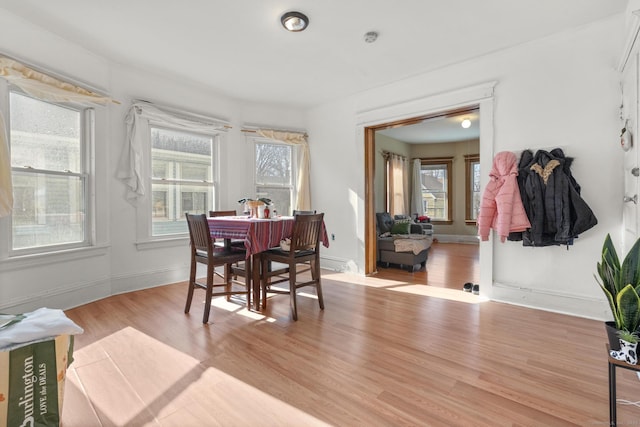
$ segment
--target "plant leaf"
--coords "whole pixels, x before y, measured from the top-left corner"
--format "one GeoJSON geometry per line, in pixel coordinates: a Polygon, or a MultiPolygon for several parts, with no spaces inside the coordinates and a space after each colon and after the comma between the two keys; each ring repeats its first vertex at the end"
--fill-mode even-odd
{"type": "Polygon", "coordinates": [[[626,255],[620,270],[620,278],[618,283],[619,289],[627,284],[631,284],[634,288],[640,284],[640,239],[638,239],[626,255]]]}
{"type": "Polygon", "coordinates": [[[627,284],[617,295],[617,304],[620,318],[622,325],[619,329],[630,331],[636,331],[640,325],[640,297],[631,284],[627,284]]]}
{"type": "Polygon", "coordinates": [[[599,284],[603,292],[606,296],[610,306],[610,308],[616,324],[616,329],[621,329],[622,327],[618,313],[618,310],[615,297],[611,293],[609,290],[600,283],[599,284]]]}

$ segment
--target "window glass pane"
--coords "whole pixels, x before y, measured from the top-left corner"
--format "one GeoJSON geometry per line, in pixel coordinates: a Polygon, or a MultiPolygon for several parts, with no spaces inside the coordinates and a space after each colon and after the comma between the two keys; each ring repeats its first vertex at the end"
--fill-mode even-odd
{"type": "Polygon", "coordinates": [[[472,162],[472,180],[471,184],[472,192],[472,209],[471,213],[472,217],[471,219],[477,220],[478,213],[480,205],[481,194],[480,193],[480,162],[472,162]]]}
{"type": "Polygon", "coordinates": [[[292,213],[291,202],[291,193],[292,191],[290,187],[281,187],[259,186],[257,188],[257,198],[269,198],[272,202],[271,211],[276,210],[279,215],[289,215],[292,213]]]}
{"type": "Polygon", "coordinates": [[[152,235],[157,236],[188,233],[188,229],[184,215],[186,212],[194,214],[206,213],[213,208],[213,137],[185,132],[158,128],[151,128],[152,182],[152,235]]]}
{"type": "Polygon", "coordinates": [[[81,172],[81,129],[80,125],[81,115],[79,111],[31,98],[14,92],[10,92],[10,122],[11,164],[15,167],[29,166],[38,169],[61,171],[69,170],[76,173],[81,172]]]}
{"type": "Polygon", "coordinates": [[[448,213],[448,198],[447,191],[448,187],[447,164],[434,164],[432,165],[422,165],[421,170],[422,193],[424,208],[426,215],[437,220],[446,220],[448,213]]]}
{"type": "Polygon", "coordinates": [[[261,143],[256,143],[256,184],[273,185],[291,185],[292,175],[291,146],[279,144],[261,143]]]}
{"type": "Polygon", "coordinates": [[[212,137],[165,129],[151,128],[152,160],[152,168],[153,178],[212,181],[212,137]]]}
{"type": "Polygon", "coordinates": [[[14,196],[14,210],[12,215],[13,235],[13,248],[16,249],[83,242],[85,240],[84,181],[83,177],[24,172],[14,172],[13,176],[14,196]]]}

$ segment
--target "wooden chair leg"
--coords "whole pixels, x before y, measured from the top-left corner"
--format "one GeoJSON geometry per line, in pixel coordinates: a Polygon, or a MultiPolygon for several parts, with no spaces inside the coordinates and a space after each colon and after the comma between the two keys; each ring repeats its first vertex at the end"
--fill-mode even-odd
{"type": "Polygon", "coordinates": [[[187,298],[184,311],[185,313],[189,313],[195,287],[196,265],[195,259],[194,261],[192,258],[190,272],[190,277],[188,287],[188,291],[187,298]]]}
{"type": "Polygon", "coordinates": [[[271,277],[265,277],[267,272],[269,271],[268,266],[268,261],[264,259],[260,263],[261,273],[262,271],[260,283],[261,291],[261,306],[263,310],[266,309],[267,301],[267,287],[271,277]]]}
{"type": "Polygon", "coordinates": [[[252,275],[252,269],[251,262],[245,261],[245,283],[247,294],[246,298],[247,304],[247,310],[251,310],[252,306],[252,294],[254,293],[252,275]]]}
{"type": "Polygon", "coordinates": [[[290,300],[291,312],[293,320],[297,322],[297,303],[296,296],[297,290],[296,285],[297,281],[296,274],[296,265],[294,264],[290,266],[289,278],[290,282],[290,300]]]}
{"type": "Polygon", "coordinates": [[[316,259],[312,263],[312,274],[313,278],[316,282],[316,288],[319,305],[320,309],[324,309],[324,305],[322,289],[321,284],[321,279],[319,263],[316,259]]]}
{"type": "Polygon", "coordinates": [[[207,276],[206,293],[205,308],[203,318],[203,323],[208,323],[210,311],[213,289],[213,283],[214,269],[213,265],[207,265],[207,276]]]}
{"type": "MultiPolygon", "coordinates": [[[[229,293],[230,292],[231,292],[232,285],[231,278],[231,273],[230,264],[224,264],[223,268],[224,274],[223,278],[225,285],[225,292],[229,293]]],[[[229,301],[231,300],[231,296],[232,295],[228,294],[226,296],[226,300],[229,301]]]]}

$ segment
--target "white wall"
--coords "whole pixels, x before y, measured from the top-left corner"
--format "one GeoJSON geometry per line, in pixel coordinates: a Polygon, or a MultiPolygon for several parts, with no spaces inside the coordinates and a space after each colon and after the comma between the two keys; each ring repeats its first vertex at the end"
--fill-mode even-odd
{"type": "MultiPolygon", "coordinates": [[[[188,240],[184,239],[162,245],[136,245],[136,208],[124,200],[125,188],[115,176],[125,137],[124,117],[132,99],[144,99],[227,120],[233,127],[221,140],[221,181],[225,183],[219,194],[219,208],[237,209],[237,200],[253,192],[252,146],[240,130],[244,124],[264,125],[287,129],[306,129],[304,112],[275,105],[251,104],[228,98],[191,83],[118,64],[114,64],[21,19],[4,11],[0,15],[0,52],[105,90],[122,104],[96,108],[98,116],[96,148],[97,248],[52,256],[41,256],[7,259],[6,250],[0,250],[0,311],[13,312],[28,311],[42,306],[68,308],[116,293],[185,280],[188,276],[188,240]]],[[[0,218],[0,233],[8,233],[8,221],[0,218]]]]}
{"type": "MultiPolygon", "coordinates": [[[[309,114],[309,127],[315,178],[322,177],[322,184],[314,187],[315,205],[328,212],[329,227],[338,237],[327,251],[334,261],[354,266],[361,272],[364,268],[364,160],[364,135],[357,116],[376,109],[392,108],[395,104],[419,108],[420,100],[447,98],[443,94],[484,82],[497,81],[493,103],[493,139],[481,141],[481,152],[520,151],[530,149],[562,147],[567,155],[575,157],[573,174],[582,186],[582,195],[598,217],[599,224],[579,237],[573,247],[526,248],[512,242],[501,244],[493,239],[480,245],[490,263],[482,263],[481,268],[494,271],[488,281],[481,283],[481,292],[497,300],[596,318],[609,318],[608,309],[593,276],[604,236],[608,233],[620,234],[622,188],[622,153],[617,144],[618,129],[617,110],[620,98],[618,87],[619,76],[615,69],[624,38],[624,17],[620,15],[604,21],[391,84],[312,109],[309,114]],[[318,147],[317,141],[322,141],[322,151],[318,147]]],[[[492,155],[481,159],[481,170],[490,171],[492,155]]],[[[417,110],[405,115],[414,116],[431,112],[417,110]]]]}

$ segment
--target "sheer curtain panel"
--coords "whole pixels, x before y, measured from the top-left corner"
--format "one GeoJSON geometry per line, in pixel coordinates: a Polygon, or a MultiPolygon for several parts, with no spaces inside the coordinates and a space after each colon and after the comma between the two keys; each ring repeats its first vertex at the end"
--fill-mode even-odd
{"type": "Polygon", "coordinates": [[[408,162],[406,158],[402,156],[393,153],[389,153],[389,175],[388,179],[389,195],[389,211],[391,215],[396,215],[407,214],[409,205],[407,196],[409,183],[408,162]]]}
{"type": "Polygon", "coordinates": [[[310,154],[306,133],[295,132],[279,131],[267,129],[257,129],[256,133],[261,136],[288,144],[300,147],[299,155],[296,192],[296,210],[311,210],[310,182],[309,176],[310,170],[310,154]]]}

